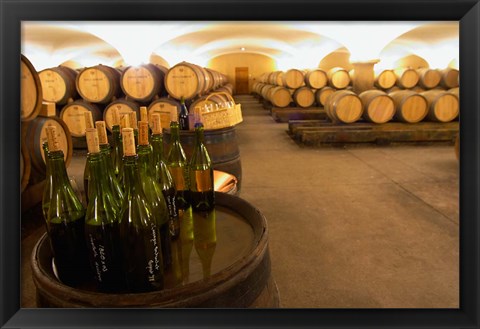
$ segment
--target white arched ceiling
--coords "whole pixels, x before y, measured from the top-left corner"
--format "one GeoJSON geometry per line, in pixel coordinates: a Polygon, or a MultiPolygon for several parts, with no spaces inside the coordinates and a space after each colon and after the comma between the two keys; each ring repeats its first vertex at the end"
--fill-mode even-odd
{"type": "Polygon", "coordinates": [[[393,62],[399,58],[414,54],[424,58],[429,64],[430,68],[444,68],[452,65],[452,62],[457,64],[458,69],[459,51],[459,22],[441,22],[439,23],[428,23],[413,29],[403,34],[388,44],[381,52],[381,56],[384,60],[384,67],[391,66],[393,62]]]}
{"type": "Polygon", "coordinates": [[[164,22],[71,22],[22,22],[22,53],[30,59],[37,70],[58,65],[67,61],[76,61],[85,66],[95,65],[101,63],[107,65],[123,62],[127,65],[134,65],[148,61],[152,54],[163,57],[170,66],[182,61],[188,61],[205,67],[208,61],[223,54],[244,52],[261,54],[272,58],[276,61],[278,69],[285,70],[291,68],[315,68],[323,58],[337,49],[346,47],[351,55],[350,61],[367,60],[381,58],[384,65],[408,54],[416,53],[423,57],[433,66],[440,52],[449,58],[442,59],[444,67],[458,56],[459,22],[275,22],[200,22],[194,21],[182,22],[178,21],[164,22]],[[456,50],[452,50],[452,45],[456,46],[456,50]]]}

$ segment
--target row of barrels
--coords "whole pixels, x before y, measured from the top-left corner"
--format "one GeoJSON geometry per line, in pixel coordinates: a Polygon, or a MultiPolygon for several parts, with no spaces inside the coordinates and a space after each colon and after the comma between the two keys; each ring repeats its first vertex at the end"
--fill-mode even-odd
{"type": "Polygon", "coordinates": [[[157,64],[145,64],[123,68],[115,68],[101,64],[78,71],[62,66],[55,67],[36,72],[33,66],[26,57],[22,56],[22,110],[21,117],[23,121],[33,120],[38,114],[43,100],[62,106],[73,100],[81,99],[94,104],[108,104],[116,99],[125,98],[144,104],[149,103],[153,100],[162,97],[170,97],[177,100],[183,98],[189,100],[199,97],[224,86],[227,82],[226,76],[214,70],[185,62],[180,63],[169,69],[157,64]]]}
{"type": "Polygon", "coordinates": [[[371,90],[365,91],[357,95],[353,91],[347,90],[336,91],[329,96],[325,105],[325,112],[332,122],[341,123],[353,123],[363,118],[366,121],[379,124],[388,122],[392,120],[407,123],[416,123],[425,120],[436,122],[449,122],[458,118],[459,112],[459,87],[449,90],[433,89],[420,92],[406,89],[393,91],[389,93],[381,90],[371,90]]]}
{"type": "MultiPolygon", "coordinates": [[[[285,87],[257,82],[252,87],[253,92],[261,96],[270,102],[273,106],[283,108],[292,105],[303,108],[308,108],[313,106],[317,106],[321,107],[325,106],[326,100],[330,94],[338,90],[329,86],[326,86],[320,89],[314,89],[307,86],[304,86],[297,89],[290,89],[285,87]]],[[[425,89],[418,86],[413,87],[415,88],[404,90],[411,90],[417,92],[423,92],[432,89],[425,89]]],[[[388,93],[404,89],[400,88],[397,86],[393,86],[393,87],[384,91],[388,93]]],[[[441,87],[437,87],[432,90],[450,90],[458,87],[447,89],[441,87]]],[[[348,86],[343,90],[353,90],[352,86],[348,86]]]]}
{"type": "MultiPolygon", "coordinates": [[[[67,104],[59,111],[58,116],[66,124],[73,138],[85,138],[85,124],[84,112],[91,112],[93,120],[97,121],[101,120],[105,121],[107,130],[111,132],[113,124],[113,113],[116,109],[121,117],[130,115],[131,112],[135,112],[137,118],[140,118],[140,107],[144,105],[147,109],[149,123],[153,121],[151,117],[153,113],[160,113],[162,120],[162,127],[167,128],[170,123],[170,112],[173,111],[179,113],[181,105],[179,101],[171,97],[160,97],[147,104],[142,103],[126,98],[115,99],[105,106],[93,103],[80,99],[67,104]]],[[[233,87],[230,83],[209,93],[191,100],[186,101],[186,105],[188,109],[192,109],[198,106],[201,107],[206,104],[221,104],[229,100],[227,94],[232,95],[233,87]]]]}
{"type": "MultiPolygon", "coordinates": [[[[374,74],[374,84],[376,88],[387,90],[395,86],[405,89],[410,89],[418,86],[424,89],[433,89],[439,86],[448,89],[458,87],[459,83],[459,70],[452,68],[446,68],[441,70],[426,68],[412,69],[414,68],[397,68],[395,69],[386,69],[374,74]]],[[[320,89],[327,86],[337,89],[345,89],[352,84],[355,74],[354,70],[347,71],[344,67],[335,67],[328,70],[323,70],[319,68],[308,70],[291,69],[286,71],[276,71],[262,74],[258,79],[261,83],[285,87],[291,89],[298,89],[305,86],[315,89],[320,89]]]]}
{"type": "Polygon", "coordinates": [[[357,95],[350,89],[336,90],[328,86],[315,91],[307,87],[302,87],[293,91],[283,87],[271,85],[258,84],[254,86],[254,91],[277,107],[287,107],[292,100],[301,107],[309,107],[316,103],[321,107],[325,108],[327,116],[333,121],[347,123],[355,122],[361,118],[374,123],[383,123],[393,120],[410,123],[415,123],[426,119],[439,122],[447,122],[455,120],[459,113],[459,87],[446,90],[442,89],[432,89],[426,90],[420,89],[402,89],[395,87],[387,91],[376,89],[368,90],[357,95]]]}

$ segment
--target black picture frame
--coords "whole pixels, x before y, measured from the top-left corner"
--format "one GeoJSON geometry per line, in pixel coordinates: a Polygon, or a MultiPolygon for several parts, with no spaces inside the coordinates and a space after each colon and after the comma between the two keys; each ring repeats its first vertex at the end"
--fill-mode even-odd
{"type": "Polygon", "coordinates": [[[154,0],[97,1],[57,0],[0,0],[1,43],[0,74],[0,197],[0,281],[0,323],[3,328],[251,328],[301,328],[305,327],[326,328],[357,328],[361,327],[402,328],[479,328],[479,218],[478,214],[479,190],[479,136],[480,132],[479,79],[480,6],[477,0],[423,0],[419,1],[339,0],[317,1],[299,0],[231,0],[166,1],[154,0]],[[460,52],[461,78],[460,100],[462,109],[460,121],[461,148],[460,163],[460,309],[264,309],[260,310],[230,309],[20,309],[20,187],[18,179],[20,140],[20,79],[21,21],[25,20],[277,20],[386,20],[450,20],[460,21],[460,52]]]}

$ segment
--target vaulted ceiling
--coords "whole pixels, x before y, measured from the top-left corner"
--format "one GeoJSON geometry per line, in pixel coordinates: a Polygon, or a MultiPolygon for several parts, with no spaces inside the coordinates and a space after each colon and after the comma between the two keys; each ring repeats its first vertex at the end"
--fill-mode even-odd
{"type": "Polygon", "coordinates": [[[83,67],[101,63],[114,66],[139,64],[150,60],[152,56],[160,58],[168,68],[183,60],[206,66],[211,59],[222,55],[242,52],[261,54],[272,58],[277,62],[279,67],[293,67],[302,68],[315,67],[326,56],[335,51],[349,51],[352,61],[357,61],[381,58],[385,63],[393,62],[401,57],[413,54],[420,56],[432,65],[445,66],[455,60],[458,64],[459,50],[459,22],[256,22],[199,22],[195,21],[147,22],[22,22],[22,53],[27,56],[38,70],[70,62],[83,67]]]}

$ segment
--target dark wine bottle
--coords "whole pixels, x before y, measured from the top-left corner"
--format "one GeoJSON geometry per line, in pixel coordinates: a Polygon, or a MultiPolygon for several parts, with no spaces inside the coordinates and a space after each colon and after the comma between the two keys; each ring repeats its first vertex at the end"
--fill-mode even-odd
{"type": "Polygon", "coordinates": [[[189,167],[190,195],[191,206],[193,211],[208,211],[214,209],[215,201],[214,187],[213,170],[210,157],[204,143],[204,128],[202,123],[199,121],[195,123],[195,143],[189,167]]]}
{"type": "Polygon", "coordinates": [[[159,228],[153,214],[151,206],[144,193],[137,164],[138,157],[136,153],[134,137],[132,128],[125,128],[122,130],[124,159],[123,174],[125,186],[125,196],[122,206],[120,222],[120,236],[122,243],[122,254],[127,287],[128,291],[135,292],[143,292],[163,289],[164,285],[164,277],[160,233],[159,228]]]}
{"type": "Polygon", "coordinates": [[[180,136],[179,125],[173,114],[172,116],[170,126],[171,141],[170,148],[167,159],[167,166],[174,181],[177,192],[177,210],[184,211],[190,207],[188,165],[184,151],[180,141],[180,136]]]}
{"type": "Polygon", "coordinates": [[[87,161],[90,169],[89,196],[89,201],[86,212],[85,221],[85,234],[89,256],[91,269],[96,282],[100,291],[117,292],[123,291],[125,287],[120,251],[119,222],[120,210],[118,201],[111,188],[109,181],[109,174],[106,167],[108,153],[102,153],[100,149],[98,134],[97,129],[87,127],[86,134],[88,150],[87,161]]]}
{"type": "Polygon", "coordinates": [[[163,141],[161,127],[160,116],[157,112],[152,115],[153,126],[151,138],[150,138],[153,151],[152,156],[155,169],[155,180],[160,184],[167,206],[169,214],[169,228],[171,239],[178,239],[180,228],[179,220],[179,216],[177,208],[177,193],[174,181],[170,173],[164,160],[163,151],[163,141]]]}
{"type": "Polygon", "coordinates": [[[57,139],[55,126],[49,126],[47,129],[48,147],[49,151],[48,155],[49,167],[51,175],[51,195],[46,222],[47,224],[47,231],[51,244],[56,270],[59,280],[68,285],[75,286],[91,277],[91,273],[89,268],[86,243],[84,234],[85,230],[85,209],[71,186],[67,173],[64,160],[64,154],[60,147],[57,139]]]}
{"type": "Polygon", "coordinates": [[[184,97],[181,97],[180,104],[181,104],[180,108],[179,117],[179,122],[180,130],[189,130],[189,114],[185,101],[184,97]]]}
{"type": "Polygon", "coordinates": [[[161,243],[164,269],[169,268],[172,262],[171,253],[171,242],[169,228],[169,216],[165,199],[162,190],[155,177],[155,168],[153,162],[152,148],[148,140],[148,122],[139,121],[139,144],[137,148],[138,158],[138,164],[140,175],[141,184],[146,197],[152,208],[153,215],[160,230],[161,243]]]}
{"type": "Polygon", "coordinates": [[[120,119],[118,109],[114,108],[113,111],[113,121],[112,130],[113,144],[112,155],[113,169],[117,179],[122,171],[123,162],[122,157],[123,159],[123,148],[121,132],[120,123],[120,119]]]}

